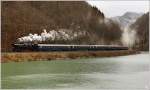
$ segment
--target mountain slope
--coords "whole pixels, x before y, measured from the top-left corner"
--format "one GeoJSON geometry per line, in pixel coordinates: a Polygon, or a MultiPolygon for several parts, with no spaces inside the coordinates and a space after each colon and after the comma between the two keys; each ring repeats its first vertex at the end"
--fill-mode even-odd
{"type": "Polygon", "coordinates": [[[2,36],[2,51],[9,51],[13,50],[11,44],[15,42],[18,38],[29,35],[29,33],[31,33],[35,35],[34,33],[40,34],[42,31],[42,29],[46,29],[48,31],[62,31],[69,34],[71,36],[75,33],[85,32],[84,34],[80,35],[77,36],[77,37],[70,41],[66,40],[58,40],[43,42],[41,43],[45,43],[62,44],[60,43],[67,44],[115,44],[119,44],[120,42],[121,33],[122,33],[118,25],[114,23],[110,20],[108,24],[105,20],[104,14],[95,7],[90,6],[89,4],[83,1],[68,1],[70,2],[64,1],[52,1],[54,2],[46,1],[35,1],[37,2],[31,1],[28,2],[24,1],[21,2],[13,1],[10,2],[4,1],[2,3],[2,18],[1,16],[2,22],[2,30],[1,28],[2,36]]]}
{"type": "Polygon", "coordinates": [[[140,50],[145,51],[149,51],[149,13],[147,13],[145,14],[138,19],[135,23],[130,26],[132,29],[136,31],[136,35],[137,39],[136,37],[137,40],[136,45],[135,43],[134,48],[140,50]]]}

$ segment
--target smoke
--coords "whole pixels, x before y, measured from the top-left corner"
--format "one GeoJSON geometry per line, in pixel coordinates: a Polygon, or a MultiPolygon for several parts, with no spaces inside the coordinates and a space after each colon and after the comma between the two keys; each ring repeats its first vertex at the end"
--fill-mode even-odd
{"type": "Polygon", "coordinates": [[[131,47],[134,45],[137,39],[135,30],[132,29],[128,27],[127,27],[125,28],[124,28],[122,36],[122,42],[124,46],[131,47]]]}
{"type": "Polygon", "coordinates": [[[60,30],[56,31],[57,30],[52,30],[48,32],[47,33],[46,29],[43,29],[43,31],[40,35],[36,34],[31,34],[31,32],[28,36],[24,36],[17,39],[18,42],[21,43],[36,42],[52,41],[61,40],[71,40],[75,38],[84,34],[86,33],[84,32],[77,32],[71,33],[64,30],[60,30]]]}

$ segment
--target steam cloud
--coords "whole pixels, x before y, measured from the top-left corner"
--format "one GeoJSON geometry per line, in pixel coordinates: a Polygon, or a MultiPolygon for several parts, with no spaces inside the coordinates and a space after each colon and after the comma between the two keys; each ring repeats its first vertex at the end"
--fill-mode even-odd
{"type": "Polygon", "coordinates": [[[48,32],[47,33],[46,29],[43,29],[43,33],[42,31],[41,35],[35,34],[31,34],[31,32],[28,36],[24,36],[17,39],[19,40],[16,40],[20,43],[36,42],[53,41],[56,40],[71,40],[75,38],[84,34],[86,33],[84,32],[79,32],[71,33],[64,30],[60,30],[58,31],[52,30],[48,32]]]}
{"type": "MultiPolygon", "coordinates": [[[[48,32],[47,33],[46,29],[43,29],[43,31],[40,35],[36,34],[32,34],[30,33],[29,35],[21,37],[17,39],[17,42],[22,43],[37,42],[51,41],[60,40],[72,40],[80,36],[82,36],[86,34],[85,32],[80,32],[82,31],[78,32],[73,32],[71,33],[64,30],[60,30],[56,31],[57,30],[52,30],[48,32]]],[[[135,30],[131,30],[129,27],[125,27],[123,31],[121,40],[123,45],[128,47],[132,47],[135,43],[137,41],[136,34],[135,30]]]]}
{"type": "Polygon", "coordinates": [[[136,33],[135,30],[132,30],[128,27],[126,27],[123,32],[122,37],[122,42],[124,46],[132,47],[135,43],[137,39],[136,37],[136,33]]]}

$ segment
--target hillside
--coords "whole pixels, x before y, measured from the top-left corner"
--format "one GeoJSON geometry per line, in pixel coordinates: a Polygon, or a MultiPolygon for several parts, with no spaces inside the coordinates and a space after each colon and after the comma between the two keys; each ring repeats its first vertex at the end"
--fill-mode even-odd
{"type": "Polygon", "coordinates": [[[13,50],[11,44],[15,42],[21,37],[31,35],[40,35],[43,29],[46,29],[47,31],[51,31],[53,30],[57,32],[60,31],[67,33],[71,36],[75,33],[77,33],[77,37],[70,40],[59,39],[51,41],[41,42],[44,43],[50,43],[57,44],[61,43],[66,44],[64,43],[71,44],[120,44],[121,31],[118,25],[109,20],[109,22],[106,21],[104,14],[95,7],[90,6],[89,4],[83,1],[69,1],[71,2],[63,1],[55,1],[51,2],[45,1],[44,2],[38,1],[34,2],[34,1],[27,2],[23,1],[24,2],[10,1],[12,2],[3,1],[2,4],[2,18],[1,16],[2,22],[2,30],[1,28],[2,36],[1,35],[2,43],[2,51],[9,51],[13,50]]]}
{"type": "Polygon", "coordinates": [[[145,51],[149,51],[149,12],[145,14],[138,19],[135,23],[130,26],[132,29],[136,31],[136,41],[137,41],[134,46],[134,48],[140,50],[145,51]]]}

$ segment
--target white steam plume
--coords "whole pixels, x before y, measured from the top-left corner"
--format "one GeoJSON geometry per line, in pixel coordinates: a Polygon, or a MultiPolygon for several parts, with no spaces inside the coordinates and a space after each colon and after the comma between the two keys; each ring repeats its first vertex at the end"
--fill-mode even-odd
{"type": "Polygon", "coordinates": [[[122,42],[124,46],[131,47],[134,45],[137,39],[135,30],[132,30],[128,27],[126,27],[123,32],[122,37],[122,42]]]}
{"type": "Polygon", "coordinates": [[[71,33],[64,30],[60,30],[58,31],[52,30],[48,32],[47,33],[46,29],[43,29],[43,33],[42,31],[41,35],[35,34],[31,34],[31,32],[28,36],[24,36],[20,38],[18,38],[18,42],[21,43],[36,42],[53,41],[56,40],[71,40],[79,36],[81,36],[85,34],[85,32],[77,32],[71,33]]]}

